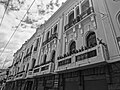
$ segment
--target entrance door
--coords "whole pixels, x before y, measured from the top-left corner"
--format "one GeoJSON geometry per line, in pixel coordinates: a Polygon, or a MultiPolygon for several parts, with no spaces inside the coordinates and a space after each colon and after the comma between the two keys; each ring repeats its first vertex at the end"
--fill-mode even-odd
{"type": "Polygon", "coordinates": [[[107,83],[105,79],[100,79],[98,80],[85,80],[85,84],[84,82],[85,86],[84,87],[85,89],[86,90],[108,90],[107,83]]]}

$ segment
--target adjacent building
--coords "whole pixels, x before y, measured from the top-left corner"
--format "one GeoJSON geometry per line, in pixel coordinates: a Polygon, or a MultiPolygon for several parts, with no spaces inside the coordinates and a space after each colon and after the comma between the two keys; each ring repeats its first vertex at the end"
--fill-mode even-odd
{"type": "Polygon", "coordinates": [[[120,88],[120,1],[118,0],[67,0],[44,24],[37,28],[35,33],[30,39],[26,41],[18,51],[14,54],[14,58],[12,66],[9,70],[9,73],[6,85],[5,90],[119,90],[120,88]]]}

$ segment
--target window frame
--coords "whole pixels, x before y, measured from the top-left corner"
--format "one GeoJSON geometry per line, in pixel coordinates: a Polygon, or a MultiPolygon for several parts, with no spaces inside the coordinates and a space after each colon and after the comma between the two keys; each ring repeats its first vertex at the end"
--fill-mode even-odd
{"type": "Polygon", "coordinates": [[[75,12],[77,18],[78,15],[80,15],[80,6],[78,4],[75,8],[75,12]],[[78,8],[79,14],[76,14],[78,13],[77,10],[78,8]]]}
{"type": "Polygon", "coordinates": [[[74,9],[72,10],[68,13],[68,23],[71,23],[70,19],[69,21],[69,17],[73,12],[74,17],[73,20],[75,17],[74,13],[75,15],[74,9]]]}
{"type": "Polygon", "coordinates": [[[57,33],[58,28],[58,24],[55,24],[53,30],[53,34],[57,33]],[[56,27],[56,32],[55,30],[56,27]]]}
{"type": "Polygon", "coordinates": [[[51,56],[51,60],[50,61],[54,62],[55,60],[56,52],[57,51],[53,50],[51,56]]]}
{"type": "MultiPolygon", "coordinates": [[[[93,31],[88,31],[86,37],[85,36],[86,47],[90,47],[88,48],[92,47],[95,47],[97,45],[97,40],[96,33],[93,31]],[[87,39],[90,38],[91,35],[94,35],[91,33],[94,33],[95,37],[95,39],[96,45],[92,46],[91,46],[93,43],[90,45],[89,46],[88,40],[89,42],[91,41],[87,39]]],[[[95,44],[95,43],[94,42],[94,44],[95,44]]]]}
{"type": "Polygon", "coordinates": [[[75,49],[76,51],[76,42],[77,41],[73,40],[71,42],[70,40],[69,47],[69,53],[73,52],[75,49]],[[74,42],[75,44],[75,48],[72,50],[71,51],[71,46],[74,42]]]}
{"type": "Polygon", "coordinates": [[[50,32],[49,30],[46,34],[46,39],[44,40],[48,40],[50,37],[50,32]]]}
{"type": "Polygon", "coordinates": [[[90,4],[89,0],[84,0],[81,4],[81,13],[85,12],[87,9],[85,10],[83,10],[83,6],[88,2],[90,8],[90,4]]]}
{"type": "Polygon", "coordinates": [[[47,61],[47,54],[44,54],[43,58],[43,62],[41,63],[45,64],[47,61]]]}
{"type": "Polygon", "coordinates": [[[34,68],[36,63],[36,59],[34,57],[32,60],[32,64],[31,69],[33,69],[34,68]]]}

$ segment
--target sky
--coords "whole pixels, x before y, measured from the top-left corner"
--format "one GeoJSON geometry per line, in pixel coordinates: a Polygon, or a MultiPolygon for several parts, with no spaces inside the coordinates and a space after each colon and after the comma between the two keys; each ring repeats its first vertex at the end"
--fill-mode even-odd
{"type": "Polygon", "coordinates": [[[31,7],[30,10],[29,8],[32,3],[34,0],[10,0],[9,4],[8,3],[8,2],[9,0],[0,0],[0,24],[1,22],[0,29],[0,68],[5,68],[9,67],[12,63],[13,59],[13,54],[21,47],[24,42],[28,39],[35,33],[36,29],[39,25],[44,23],[52,15],[62,4],[62,3],[66,1],[67,0],[36,0],[35,1],[31,7]],[[16,30],[17,30],[14,35],[11,39],[9,43],[6,48],[5,47],[5,46],[9,40],[11,36],[14,32],[16,30]],[[21,20],[21,23],[17,29],[17,27],[20,22],[21,20]],[[4,15],[3,22],[2,20],[3,14],[4,15]],[[8,8],[6,5],[8,4],[8,8]],[[29,9],[28,13],[27,11],[28,9],[29,9]],[[4,13],[4,11],[5,12],[5,16],[4,13]],[[27,14],[25,13],[27,12],[27,14]],[[24,16],[25,14],[25,18],[24,16]],[[23,21],[22,19],[23,17],[23,21]],[[3,49],[5,48],[5,50],[3,49]],[[5,11],[6,10],[6,13],[5,11]],[[3,51],[4,50],[4,53],[3,51]]]}

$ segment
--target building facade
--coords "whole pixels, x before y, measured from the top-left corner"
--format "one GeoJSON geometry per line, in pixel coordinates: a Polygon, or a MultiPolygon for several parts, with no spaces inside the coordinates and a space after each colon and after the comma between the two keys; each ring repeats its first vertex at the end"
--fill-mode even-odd
{"type": "Polygon", "coordinates": [[[6,85],[5,90],[74,90],[119,90],[120,88],[120,5],[120,1],[118,0],[67,0],[45,23],[38,28],[33,36],[29,40],[25,42],[19,50],[14,54],[14,58],[12,68],[11,66],[11,71],[9,71],[8,79],[6,85]]]}

